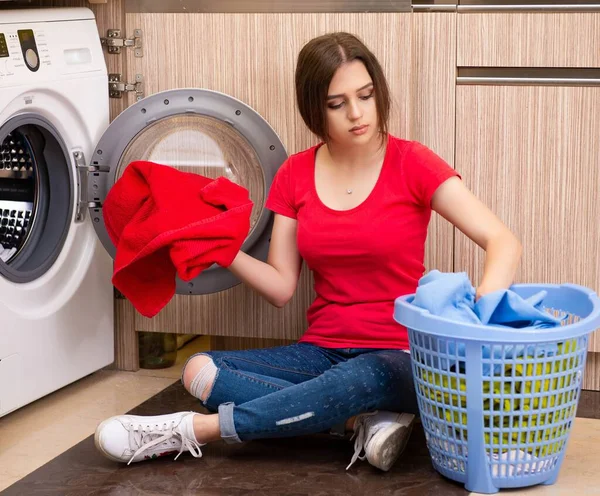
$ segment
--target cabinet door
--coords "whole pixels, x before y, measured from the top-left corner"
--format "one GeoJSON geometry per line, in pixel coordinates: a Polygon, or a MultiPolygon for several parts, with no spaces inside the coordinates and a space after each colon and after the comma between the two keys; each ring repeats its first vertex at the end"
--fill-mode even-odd
{"type": "MultiPolygon", "coordinates": [[[[542,13],[538,12],[520,13],[515,12],[493,13],[465,13],[458,16],[458,67],[560,67],[583,68],[600,66],[600,12],[542,13]]],[[[570,2],[563,0],[563,5],[570,2]]],[[[551,4],[556,2],[545,2],[551,4]]]]}
{"type": "MultiPolygon", "coordinates": [[[[516,277],[516,282],[557,283],[577,283],[600,292],[600,203],[597,198],[600,191],[600,87],[516,86],[457,86],[457,121],[456,166],[467,184],[520,238],[524,247],[522,261],[516,277]]],[[[474,282],[481,279],[485,252],[477,248],[461,233],[457,233],[455,244],[455,269],[468,271],[474,282]]],[[[600,337],[597,333],[591,343],[590,350],[600,351],[600,337]]]]}
{"type": "MultiPolygon", "coordinates": [[[[390,129],[393,134],[423,142],[452,163],[454,131],[454,75],[456,63],[455,15],[439,14],[428,16],[394,13],[362,14],[209,14],[127,13],[126,20],[128,34],[139,28],[143,31],[144,53],[140,59],[129,49],[127,65],[130,75],[143,74],[145,95],[176,88],[205,88],[222,92],[239,99],[257,111],[276,130],[290,155],[316,143],[302,122],[295,105],[294,72],[297,54],[304,43],[322,33],[340,30],[352,32],[362,38],[378,57],[388,77],[393,99],[393,111],[390,129]]],[[[286,339],[298,338],[305,329],[305,312],[313,297],[311,279],[304,269],[297,293],[290,304],[282,310],[273,309],[258,295],[241,285],[223,292],[200,296],[177,296],[152,320],[136,315],[135,330],[286,339]]],[[[436,218],[430,231],[427,265],[450,271],[452,266],[452,229],[436,218]]],[[[134,103],[134,96],[129,95],[130,103],[134,103]]]]}

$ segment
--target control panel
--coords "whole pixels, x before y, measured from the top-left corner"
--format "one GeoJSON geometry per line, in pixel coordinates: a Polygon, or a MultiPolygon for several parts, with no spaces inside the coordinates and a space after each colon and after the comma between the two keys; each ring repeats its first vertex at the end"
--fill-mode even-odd
{"type": "Polygon", "coordinates": [[[19,29],[15,31],[0,32],[0,76],[9,76],[22,69],[26,69],[31,72],[37,72],[43,66],[50,66],[52,62],[48,48],[45,35],[43,31],[39,31],[35,33],[33,29],[19,29]]]}
{"type": "Polygon", "coordinates": [[[40,64],[39,55],[33,31],[30,28],[25,30],[18,30],[17,32],[21,49],[26,66],[33,72],[38,71],[40,64]]]}
{"type": "Polygon", "coordinates": [[[0,33],[0,58],[5,58],[9,57],[9,54],[5,36],[4,33],[0,33]]]}
{"type": "MultiPolygon", "coordinates": [[[[72,75],[85,73],[86,76],[106,75],[106,66],[98,33],[98,29],[94,19],[76,19],[54,20],[50,22],[43,22],[39,16],[34,17],[34,11],[25,10],[10,11],[15,22],[11,22],[11,15],[0,14],[0,87],[17,87],[24,84],[40,84],[47,81],[68,80],[72,75]],[[28,16],[32,17],[32,22],[26,22],[28,16]]],[[[43,14],[51,19],[54,14],[49,9],[43,14]]]]}

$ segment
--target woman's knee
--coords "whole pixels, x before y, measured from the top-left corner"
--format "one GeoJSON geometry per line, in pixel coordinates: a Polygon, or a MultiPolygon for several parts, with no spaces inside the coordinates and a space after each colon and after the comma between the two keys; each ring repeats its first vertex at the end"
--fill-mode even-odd
{"type": "Polygon", "coordinates": [[[206,401],[211,392],[216,376],[217,368],[213,360],[209,355],[203,354],[193,356],[189,359],[184,368],[182,376],[182,380],[185,388],[191,394],[202,401],[206,401]]]}
{"type": "Polygon", "coordinates": [[[407,391],[413,390],[413,385],[412,370],[410,360],[410,355],[403,352],[390,351],[392,352],[379,352],[371,353],[359,357],[361,362],[360,375],[364,378],[364,382],[369,384],[371,388],[376,387],[382,390],[396,390],[401,389],[407,391]]]}
{"type": "Polygon", "coordinates": [[[372,358],[371,364],[374,370],[376,379],[374,390],[378,389],[381,394],[382,403],[377,408],[410,413],[418,413],[418,408],[411,364],[409,353],[394,351],[374,353],[372,358]]]}

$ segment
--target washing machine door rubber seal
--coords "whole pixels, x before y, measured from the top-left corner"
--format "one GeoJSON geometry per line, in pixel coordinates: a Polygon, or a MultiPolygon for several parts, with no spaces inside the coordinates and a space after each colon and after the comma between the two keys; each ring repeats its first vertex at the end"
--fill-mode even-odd
{"type": "MultiPolygon", "coordinates": [[[[122,171],[122,159],[133,140],[151,126],[165,119],[181,116],[200,116],[215,120],[237,132],[252,149],[260,165],[264,179],[264,194],[266,198],[276,172],[287,158],[287,153],[279,137],[265,119],[249,106],[229,95],[207,89],[176,89],[158,93],[137,102],[119,115],[110,125],[98,143],[88,164],[107,172],[89,172],[87,184],[87,197],[94,205],[88,210],[97,234],[105,249],[114,258],[116,250],[108,235],[104,222],[101,205],[122,171]]],[[[214,293],[228,289],[241,282],[228,270],[215,265],[206,270],[192,281],[186,282],[176,278],[176,293],[186,295],[214,293]]],[[[267,259],[273,216],[267,209],[263,208],[242,248],[248,254],[263,261],[267,259]]]]}

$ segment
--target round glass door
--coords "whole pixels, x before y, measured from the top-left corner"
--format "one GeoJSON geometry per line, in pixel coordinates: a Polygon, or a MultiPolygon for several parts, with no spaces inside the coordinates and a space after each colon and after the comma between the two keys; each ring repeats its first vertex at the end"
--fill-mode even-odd
{"type": "Polygon", "coordinates": [[[251,216],[251,226],[250,237],[262,213],[265,200],[265,179],[262,167],[253,148],[243,136],[229,125],[215,118],[199,115],[176,115],[164,118],[153,123],[136,135],[126,148],[117,165],[116,178],[120,178],[129,164],[137,160],[149,161],[173,167],[180,171],[195,173],[214,179],[224,176],[233,182],[248,189],[250,197],[254,204],[251,216]]]}
{"type": "MultiPolygon", "coordinates": [[[[101,205],[115,182],[119,180],[128,166],[134,161],[148,161],[215,179],[222,176],[247,189],[253,204],[251,216],[251,229],[241,249],[253,256],[266,262],[273,216],[264,206],[270,186],[277,170],[287,158],[287,153],[277,134],[263,118],[249,106],[226,94],[202,89],[180,89],[158,93],[137,102],[118,116],[101,138],[90,161],[95,170],[88,180],[88,197],[94,199],[95,205],[89,209],[98,236],[109,253],[114,257],[116,250],[106,231],[101,205]]],[[[176,279],[177,294],[206,294],[225,290],[240,283],[230,271],[213,265],[192,281],[186,282],[176,279]]]]}

